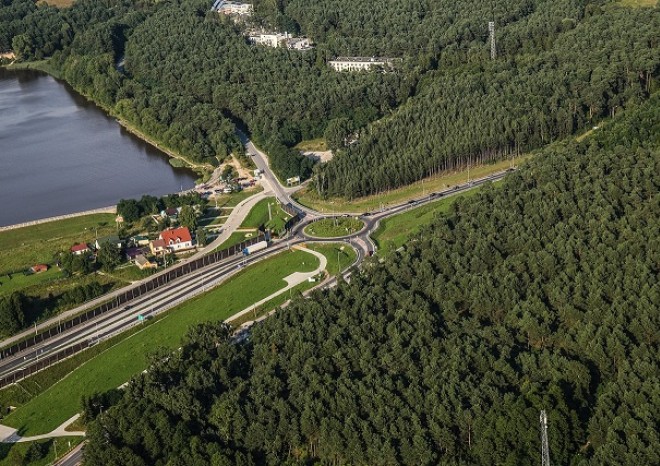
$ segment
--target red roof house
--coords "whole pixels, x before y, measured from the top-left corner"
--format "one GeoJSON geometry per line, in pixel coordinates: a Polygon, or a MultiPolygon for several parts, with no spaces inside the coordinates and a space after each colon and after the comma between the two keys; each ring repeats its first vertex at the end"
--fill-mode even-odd
{"type": "Polygon", "coordinates": [[[69,249],[71,253],[76,255],[80,255],[90,251],[89,247],[84,243],[79,243],[81,244],[76,244],[69,249]]]}
{"type": "Polygon", "coordinates": [[[163,240],[168,248],[173,251],[176,251],[193,248],[192,239],[190,232],[187,227],[182,227],[178,228],[165,230],[158,237],[163,240]]]}
{"type": "Polygon", "coordinates": [[[44,272],[48,270],[48,265],[44,264],[37,264],[30,268],[33,273],[37,273],[44,272]]]}

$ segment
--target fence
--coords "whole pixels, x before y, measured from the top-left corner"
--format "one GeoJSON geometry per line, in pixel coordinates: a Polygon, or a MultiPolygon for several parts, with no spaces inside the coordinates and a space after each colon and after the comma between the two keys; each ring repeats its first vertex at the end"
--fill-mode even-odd
{"type": "Polygon", "coordinates": [[[133,300],[153,290],[168,284],[176,279],[196,271],[202,268],[242,252],[243,248],[265,239],[262,234],[257,236],[232,247],[206,255],[198,259],[184,263],[176,267],[168,269],[136,287],[131,288],[116,296],[112,300],[91,309],[70,319],[57,324],[11,346],[0,350],[0,361],[4,358],[11,356],[52,338],[65,331],[106,313],[123,305],[127,305],[133,300]]]}

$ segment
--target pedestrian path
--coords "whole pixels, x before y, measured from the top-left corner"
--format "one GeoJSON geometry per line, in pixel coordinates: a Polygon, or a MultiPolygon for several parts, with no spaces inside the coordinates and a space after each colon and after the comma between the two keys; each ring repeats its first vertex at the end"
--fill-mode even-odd
{"type": "Polygon", "coordinates": [[[85,432],[81,431],[67,431],[66,428],[77,420],[80,416],[80,414],[76,414],[51,432],[46,434],[25,437],[21,437],[18,433],[17,429],[8,426],[0,425],[0,443],[21,443],[59,437],[85,436],[85,432]]]}
{"type": "Polygon", "coordinates": [[[295,272],[284,278],[287,286],[281,289],[261,300],[251,305],[247,308],[235,314],[225,322],[230,322],[244,315],[254,311],[254,309],[280,295],[311,278],[317,275],[327,268],[327,259],[323,254],[306,248],[298,247],[293,248],[312,254],[319,259],[320,263],[318,267],[314,271],[305,273],[301,272],[295,272]]]}

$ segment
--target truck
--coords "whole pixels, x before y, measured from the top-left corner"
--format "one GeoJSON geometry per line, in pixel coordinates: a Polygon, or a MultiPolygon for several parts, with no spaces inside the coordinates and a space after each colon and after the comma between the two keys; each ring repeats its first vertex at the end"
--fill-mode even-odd
{"type": "Polygon", "coordinates": [[[261,241],[244,248],[242,252],[244,256],[247,256],[253,253],[264,249],[268,246],[268,242],[266,241],[261,241]]]}

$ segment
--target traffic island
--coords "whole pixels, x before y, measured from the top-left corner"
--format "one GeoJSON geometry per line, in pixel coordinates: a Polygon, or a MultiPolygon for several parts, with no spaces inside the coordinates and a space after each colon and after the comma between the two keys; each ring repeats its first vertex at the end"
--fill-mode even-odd
{"type": "Polygon", "coordinates": [[[303,233],[310,238],[342,238],[360,232],[365,226],[364,222],[356,217],[343,216],[339,217],[325,218],[311,223],[304,228],[303,233]]]}

